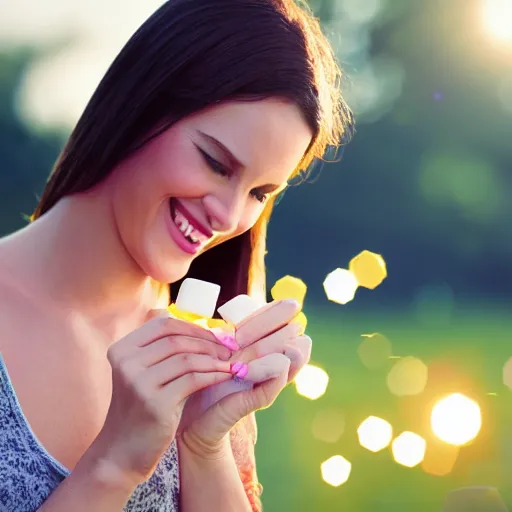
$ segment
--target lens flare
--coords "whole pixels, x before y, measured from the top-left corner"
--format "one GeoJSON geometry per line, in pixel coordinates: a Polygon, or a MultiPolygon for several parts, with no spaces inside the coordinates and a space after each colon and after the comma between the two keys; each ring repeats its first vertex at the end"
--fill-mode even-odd
{"type": "Polygon", "coordinates": [[[455,393],[444,398],[435,404],[431,412],[431,427],[434,434],[441,440],[449,444],[460,446],[470,442],[477,436],[481,428],[482,422],[481,411],[479,405],[474,401],[459,393],[455,393]]]}

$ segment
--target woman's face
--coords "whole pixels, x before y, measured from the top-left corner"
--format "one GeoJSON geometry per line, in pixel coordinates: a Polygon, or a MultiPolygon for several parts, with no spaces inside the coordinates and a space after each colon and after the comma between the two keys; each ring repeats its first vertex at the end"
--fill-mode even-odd
{"type": "Polygon", "coordinates": [[[210,247],[249,230],[257,221],[267,201],[284,188],[288,179],[299,163],[311,142],[312,132],[295,105],[277,98],[254,102],[232,102],[221,104],[183,119],[146,145],[118,167],[107,184],[117,230],[126,249],[145,274],[161,282],[173,282],[185,276],[193,259],[210,247]]]}

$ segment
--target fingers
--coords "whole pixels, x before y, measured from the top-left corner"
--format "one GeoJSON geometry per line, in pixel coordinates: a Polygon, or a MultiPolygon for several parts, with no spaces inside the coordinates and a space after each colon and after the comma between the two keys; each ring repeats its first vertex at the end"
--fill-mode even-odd
{"type": "Polygon", "coordinates": [[[284,353],[291,361],[290,369],[288,377],[288,382],[291,382],[295,378],[297,374],[309,361],[311,357],[312,341],[310,337],[303,335],[292,340],[292,342],[285,347],[284,353]]]}
{"type": "Polygon", "coordinates": [[[150,367],[170,357],[179,353],[189,353],[204,354],[226,361],[231,357],[231,351],[219,344],[212,343],[201,339],[182,336],[176,336],[174,337],[164,337],[148,345],[141,348],[137,353],[140,363],[144,367],[150,367]]]}
{"type": "Polygon", "coordinates": [[[157,310],[149,316],[153,316],[153,318],[134,331],[130,333],[119,341],[111,346],[108,351],[107,356],[110,362],[114,363],[119,360],[123,359],[137,351],[138,349],[146,346],[161,338],[173,336],[182,336],[202,339],[218,345],[219,343],[213,333],[197,325],[171,317],[165,310],[157,310]]]}
{"type": "Polygon", "coordinates": [[[245,347],[267,336],[283,327],[292,321],[299,311],[300,306],[296,301],[290,300],[276,301],[259,310],[240,323],[236,329],[236,339],[241,348],[245,347]]]}
{"type": "Polygon", "coordinates": [[[245,379],[256,384],[264,382],[277,377],[288,370],[290,366],[290,359],[285,355],[277,353],[273,353],[253,361],[248,364],[248,372],[245,379]]]}
{"type": "Polygon", "coordinates": [[[227,381],[233,377],[230,373],[212,371],[203,373],[197,372],[188,373],[164,386],[160,394],[159,400],[161,400],[164,405],[169,404],[182,402],[194,393],[213,385],[227,381]]]}
{"type": "Polygon", "coordinates": [[[266,337],[246,347],[240,354],[236,354],[236,359],[246,362],[261,358],[267,355],[275,353],[283,353],[283,350],[286,344],[290,342],[299,335],[301,329],[299,325],[295,323],[290,323],[266,337]]]}
{"type": "Polygon", "coordinates": [[[164,360],[147,369],[144,376],[147,385],[151,387],[161,387],[178,380],[182,377],[188,374],[199,373],[222,372],[227,374],[231,378],[230,367],[230,363],[226,361],[221,361],[211,356],[202,354],[180,353],[164,360]]]}

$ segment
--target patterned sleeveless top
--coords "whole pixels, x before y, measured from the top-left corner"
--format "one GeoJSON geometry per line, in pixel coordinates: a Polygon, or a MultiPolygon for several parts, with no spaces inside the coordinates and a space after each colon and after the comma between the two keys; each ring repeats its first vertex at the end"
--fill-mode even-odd
{"type": "MultiPolygon", "coordinates": [[[[70,471],[49,454],[37,439],[24,415],[14,390],[1,354],[0,355],[0,512],[35,512],[68,475],[70,471]]],[[[137,487],[124,509],[125,512],[179,512],[179,473],[177,447],[174,441],[168,451],[164,454],[151,478],[137,487]]]]}

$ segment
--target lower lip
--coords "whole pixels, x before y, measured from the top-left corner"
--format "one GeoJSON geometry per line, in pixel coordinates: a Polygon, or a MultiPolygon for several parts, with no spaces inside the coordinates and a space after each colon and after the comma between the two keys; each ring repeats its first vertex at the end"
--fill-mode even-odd
{"type": "Polygon", "coordinates": [[[169,233],[174,242],[185,252],[192,255],[197,253],[199,249],[199,244],[193,244],[186,239],[182,233],[178,228],[173,220],[172,215],[170,204],[169,203],[168,214],[166,216],[166,220],[169,233]]]}

